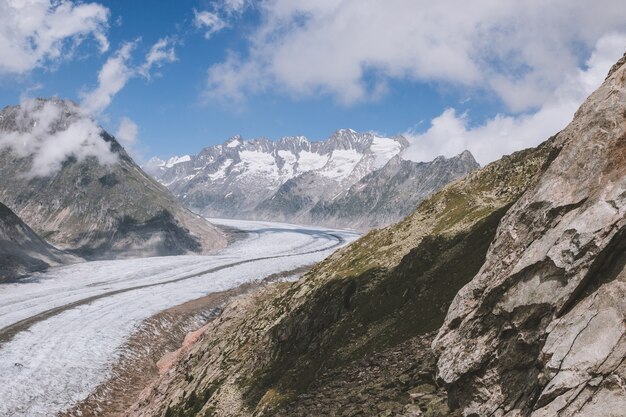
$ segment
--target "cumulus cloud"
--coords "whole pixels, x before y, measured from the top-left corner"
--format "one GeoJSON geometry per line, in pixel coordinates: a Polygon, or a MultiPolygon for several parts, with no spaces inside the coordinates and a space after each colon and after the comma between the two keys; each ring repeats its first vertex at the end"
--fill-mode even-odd
{"type": "Polygon", "coordinates": [[[0,74],[22,74],[44,65],[48,62],[62,60],[68,56],[70,51],[91,34],[99,44],[100,51],[105,52],[110,46],[105,34],[107,28],[109,13],[107,8],[97,3],[74,3],[70,1],[38,0],[2,0],[0,4],[0,59],[0,74]]]}
{"type": "Polygon", "coordinates": [[[228,58],[223,62],[215,65],[209,68],[208,73],[207,90],[204,95],[208,99],[215,98],[228,102],[241,102],[245,100],[247,92],[257,92],[262,90],[267,87],[268,81],[261,76],[257,65],[253,62],[240,60],[238,56],[230,52],[228,58]],[[245,92],[241,89],[242,84],[248,85],[245,92]]]}
{"type": "Polygon", "coordinates": [[[233,55],[208,70],[208,96],[227,100],[238,99],[270,87],[295,95],[331,94],[341,102],[349,104],[369,99],[380,93],[380,86],[387,80],[399,79],[443,83],[453,86],[484,90],[496,95],[514,112],[528,111],[542,106],[552,95],[564,77],[574,75],[599,38],[613,31],[626,31],[626,11],[621,0],[598,0],[592,8],[585,2],[567,0],[515,2],[511,1],[477,0],[469,7],[461,7],[453,0],[432,1],[422,0],[327,0],[321,1],[265,0],[257,4],[262,17],[260,27],[250,36],[247,51],[239,56],[233,55]],[[227,89],[221,84],[225,80],[229,83],[227,89]],[[371,77],[384,82],[372,82],[371,77]]]}
{"type": "Polygon", "coordinates": [[[248,2],[245,0],[225,0],[218,6],[228,14],[239,14],[243,12],[248,5],[248,2]]]}
{"type": "Polygon", "coordinates": [[[500,114],[478,126],[471,126],[469,114],[459,114],[453,109],[446,109],[442,114],[431,121],[431,127],[425,132],[419,133],[408,131],[406,135],[412,143],[403,156],[416,161],[430,160],[439,155],[451,157],[469,148],[480,164],[484,164],[517,150],[537,145],[566,126],[583,100],[601,84],[610,68],[624,52],[626,45],[626,35],[614,33],[606,35],[599,39],[584,69],[579,69],[573,74],[566,75],[554,92],[537,111],[514,116],[500,114]]]}
{"type": "Polygon", "coordinates": [[[246,0],[225,0],[212,3],[212,11],[205,10],[201,11],[194,9],[194,24],[196,28],[204,30],[205,39],[210,39],[214,34],[228,27],[230,27],[233,19],[240,16],[248,7],[250,3],[246,0]]]}
{"type": "Polygon", "coordinates": [[[166,63],[170,63],[176,61],[177,58],[175,52],[174,43],[172,39],[166,37],[157,41],[151,48],[146,56],[144,64],[139,67],[138,71],[144,78],[151,79],[150,71],[155,67],[159,67],[166,63]]]}
{"type": "Polygon", "coordinates": [[[101,69],[98,74],[98,86],[93,90],[89,92],[83,92],[81,95],[81,104],[84,110],[91,114],[98,114],[108,107],[115,95],[125,86],[127,82],[134,74],[134,70],[130,68],[128,62],[131,56],[135,43],[128,42],[123,45],[114,55],[107,60],[101,69]]]}
{"type": "Polygon", "coordinates": [[[114,164],[117,160],[117,154],[111,151],[110,146],[101,136],[101,129],[93,120],[83,113],[73,104],[58,100],[43,100],[23,99],[15,117],[15,127],[9,131],[0,131],[0,148],[10,148],[19,157],[32,157],[32,164],[27,176],[49,176],[59,171],[66,160],[71,157],[80,162],[89,157],[94,157],[102,164],[114,164]]]}

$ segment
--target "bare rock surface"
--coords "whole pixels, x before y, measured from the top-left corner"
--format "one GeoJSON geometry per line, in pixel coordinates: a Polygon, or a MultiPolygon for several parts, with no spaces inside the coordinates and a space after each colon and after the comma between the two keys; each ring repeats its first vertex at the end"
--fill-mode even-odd
{"type": "Polygon", "coordinates": [[[433,344],[438,356],[439,379],[447,385],[452,406],[460,408],[465,415],[519,416],[624,415],[626,408],[625,366],[626,350],[625,256],[626,210],[626,66],[621,60],[600,88],[590,96],[577,112],[573,121],[555,139],[562,150],[537,183],[514,204],[503,219],[482,268],[475,278],[457,294],[449,310],[445,322],[433,344]]]}

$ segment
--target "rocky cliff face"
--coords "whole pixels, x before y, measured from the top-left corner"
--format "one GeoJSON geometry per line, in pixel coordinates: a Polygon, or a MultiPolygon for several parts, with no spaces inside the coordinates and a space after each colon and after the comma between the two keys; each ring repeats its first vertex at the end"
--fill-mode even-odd
{"type": "Polygon", "coordinates": [[[563,149],[538,182],[515,203],[502,221],[480,272],[455,298],[434,344],[438,357],[439,378],[447,385],[452,404],[466,415],[522,416],[623,415],[626,408],[626,389],[623,382],[626,377],[626,260],[624,256],[626,224],[626,67],[622,59],[612,70],[604,84],[590,96],[577,112],[574,121],[554,139],[563,149]]]}
{"type": "Polygon", "coordinates": [[[0,203],[0,282],[19,277],[32,272],[39,271],[51,266],[74,262],[78,262],[80,259],[57,249],[46,242],[40,237],[6,206],[0,203]]]}
{"type": "Polygon", "coordinates": [[[371,232],[355,243],[333,255],[293,285],[286,284],[266,290],[255,297],[239,300],[207,327],[202,340],[185,354],[177,366],[167,371],[132,409],[128,415],[139,416],[167,415],[172,416],[214,415],[218,416],[263,415],[297,416],[308,415],[372,415],[373,410],[385,415],[444,415],[447,411],[445,391],[436,384],[435,358],[429,348],[433,333],[443,322],[447,308],[457,291],[472,278],[482,265],[500,219],[525,190],[535,183],[558,149],[550,141],[537,149],[520,152],[474,172],[436,193],[419,205],[418,210],[397,225],[371,232]]]}
{"type": "Polygon", "coordinates": [[[185,205],[207,216],[268,219],[301,223],[310,223],[366,229],[390,224],[401,219],[415,209],[419,201],[444,185],[476,169],[478,165],[468,151],[452,159],[437,158],[434,162],[421,164],[402,160],[399,155],[409,144],[404,137],[385,138],[369,133],[358,133],[348,129],[338,131],[326,141],[310,142],[305,137],[286,137],[277,141],[261,140],[244,141],[239,137],[232,138],[222,145],[206,148],[196,156],[175,157],[167,161],[153,160],[144,167],[176,195],[185,205]]]}
{"type": "Polygon", "coordinates": [[[98,127],[71,102],[54,99],[31,101],[28,105],[7,107],[0,114],[0,199],[40,235],[55,245],[88,258],[103,258],[154,255],[165,255],[207,251],[225,245],[225,238],[216,228],[181,206],[168,190],[143,172],[113,137],[98,127]],[[97,130],[87,127],[96,126],[97,130]]]}

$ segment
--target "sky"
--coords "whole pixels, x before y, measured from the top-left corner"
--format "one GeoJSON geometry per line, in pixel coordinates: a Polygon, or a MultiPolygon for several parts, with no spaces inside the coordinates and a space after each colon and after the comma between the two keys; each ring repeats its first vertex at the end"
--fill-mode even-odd
{"type": "Polygon", "coordinates": [[[626,50],[626,3],[621,0],[579,0],[474,0],[470,8],[454,0],[260,0],[110,1],[0,0],[0,106],[13,105],[35,97],[59,97],[73,100],[110,133],[114,134],[140,163],[152,157],[192,154],[236,135],[250,138],[303,135],[312,140],[324,139],[342,127],[389,136],[403,134],[412,142],[404,157],[427,161],[441,154],[450,157],[468,148],[482,165],[521,148],[537,145],[567,125],[580,103],[601,83],[610,67],[626,50]]]}

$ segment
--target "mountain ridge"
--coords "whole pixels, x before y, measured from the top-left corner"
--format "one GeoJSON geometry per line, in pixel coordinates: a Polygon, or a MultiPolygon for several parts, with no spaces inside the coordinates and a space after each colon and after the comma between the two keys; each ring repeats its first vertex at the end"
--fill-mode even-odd
{"type": "MultiPolygon", "coordinates": [[[[350,129],[339,129],[326,140],[311,142],[303,136],[289,136],[274,141],[264,138],[245,141],[239,136],[235,136],[218,145],[205,148],[195,156],[172,157],[167,161],[153,159],[144,168],[168,188],[188,207],[209,217],[230,217],[248,219],[269,219],[286,222],[366,229],[387,225],[400,219],[414,209],[418,202],[431,192],[479,167],[469,151],[448,159],[440,157],[431,162],[420,163],[404,160],[402,164],[404,184],[396,184],[398,193],[406,196],[405,201],[396,201],[398,209],[380,208],[366,204],[369,210],[353,211],[349,205],[350,189],[375,172],[380,172],[379,178],[394,179],[383,170],[395,158],[400,158],[403,151],[410,145],[403,136],[387,138],[369,132],[360,133],[350,129]],[[341,196],[348,206],[342,207],[335,202],[341,196]],[[440,174],[435,176],[428,170],[431,166],[440,174]],[[347,217],[341,213],[353,213],[347,217]],[[446,168],[440,169],[443,162],[446,168]]],[[[378,181],[380,188],[388,185],[378,181]]]]}

